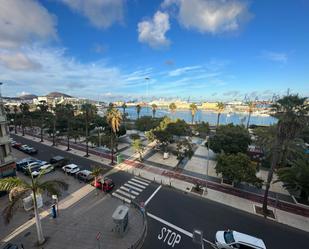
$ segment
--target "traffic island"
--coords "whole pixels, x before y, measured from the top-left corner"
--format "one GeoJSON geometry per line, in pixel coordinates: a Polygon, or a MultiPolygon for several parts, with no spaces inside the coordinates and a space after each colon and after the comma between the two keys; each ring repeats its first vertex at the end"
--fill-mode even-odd
{"type": "MultiPolygon", "coordinates": [[[[43,234],[48,239],[44,244],[44,249],[53,249],[57,248],[74,249],[96,248],[115,249],[140,248],[146,235],[146,220],[144,214],[137,206],[125,204],[119,199],[112,197],[108,194],[103,194],[95,195],[92,190],[90,193],[70,207],[59,211],[60,215],[55,218],[51,214],[42,219],[43,234]],[[117,227],[113,215],[116,210],[121,205],[123,210],[127,210],[127,223],[123,234],[117,227]]],[[[42,248],[34,244],[37,241],[35,223],[31,227],[22,232],[11,240],[9,242],[13,244],[23,245],[25,249],[30,248],[42,248]]]]}

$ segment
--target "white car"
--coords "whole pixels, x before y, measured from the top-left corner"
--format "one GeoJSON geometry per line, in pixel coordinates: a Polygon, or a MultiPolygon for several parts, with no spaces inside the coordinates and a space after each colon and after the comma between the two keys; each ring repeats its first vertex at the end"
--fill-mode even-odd
{"type": "Polygon", "coordinates": [[[231,230],[226,230],[228,231],[218,231],[216,234],[216,244],[219,249],[266,249],[266,247],[264,243],[261,239],[245,234],[241,233],[231,230]]]}
{"type": "Polygon", "coordinates": [[[46,174],[55,170],[53,165],[49,164],[44,164],[43,167],[42,165],[38,171],[33,171],[32,174],[33,177],[37,177],[40,174],[46,174]]]}
{"type": "Polygon", "coordinates": [[[71,174],[75,174],[80,171],[80,169],[77,165],[73,164],[68,164],[70,165],[63,166],[62,169],[65,173],[71,174]]]}

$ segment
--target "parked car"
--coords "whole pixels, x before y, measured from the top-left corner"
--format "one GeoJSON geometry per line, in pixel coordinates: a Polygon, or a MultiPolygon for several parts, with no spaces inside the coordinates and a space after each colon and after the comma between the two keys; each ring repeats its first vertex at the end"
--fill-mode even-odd
{"type": "Polygon", "coordinates": [[[114,181],[113,183],[112,179],[106,177],[102,177],[98,179],[97,178],[97,182],[93,181],[91,185],[104,191],[104,192],[108,192],[112,190],[115,186],[114,181]]]}
{"type": "Polygon", "coordinates": [[[36,154],[38,151],[34,148],[27,145],[22,145],[20,148],[20,150],[24,152],[24,153],[31,154],[36,154]]]}
{"type": "Polygon", "coordinates": [[[91,182],[89,181],[93,180],[94,176],[93,176],[91,171],[87,170],[82,170],[76,173],[76,177],[80,180],[84,181],[85,182],[91,182]]]}
{"type": "Polygon", "coordinates": [[[51,172],[55,170],[54,166],[50,164],[46,164],[42,166],[37,170],[39,171],[36,171],[36,170],[32,172],[32,176],[35,177],[36,177],[41,174],[46,174],[51,172]]]}
{"type": "Polygon", "coordinates": [[[41,167],[37,162],[33,162],[35,163],[30,163],[32,164],[28,165],[28,167],[24,167],[23,173],[26,175],[30,175],[30,172],[32,175],[32,172],[37,171],[39,171],[41,167]]]}
{"type": "Polygon", "coordinates": [[[66,165],[69,161],[70,160],[61,156],[55,156],[50,159],[50,164],[51,164],[55,165],[53,166],[57,168],[58,167],[62,167],[66,165]]]}
{"type": "Polygon", "coordinates": [[[236,249],[234,248],[241,249],[266,249],[266,247],[264,243],[261,239],[245,234],[231,230],[226,230],[228,231],[218,231],[216,234],[216,244],[219,249],[236,249]]]}
{"type": "Polygon", "coordinates": [[[24,167],[26,167],[30,164],[35,162],[38,160],[31,158],[25,158],[21,160],[16,163],[16,170],[18,171],[22,171],[24,167]]]}
{"type": "Polygon", "coordinates": [[[72,175],[75,174],[80,171],[80,169],[77,165],[73,164],[68,164],[70,165],[63,166],[62,169],[64,172],[72,175]]]}
{"type": "Polygon", "coordinates": [[[21,149],[19,148],[23,145],[22,144],[17,142],[11,146],[14,148],[19,149],[21,149]]]}

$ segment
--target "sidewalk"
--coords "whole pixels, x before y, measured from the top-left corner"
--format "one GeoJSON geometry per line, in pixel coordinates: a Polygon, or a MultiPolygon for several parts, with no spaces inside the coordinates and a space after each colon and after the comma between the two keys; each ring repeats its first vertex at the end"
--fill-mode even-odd
{"type": "MultiPolygon", "coordinates": [[[[202,196],[212,200],[217,201],[236,208],[255,214],[254,206],[257,205],[261,206],[263,196],[261,194],[253,193],[214,182],[207,179],[207,181],[200,178],[169,170],[147,165],[131,160],[125,160],[124,162],[114,167],[109,173],[120,171],[118,170],[126,171],[135,175],[139,175],[147,179],[160,183],[164,185],[171,186],[186,192],[190,191],[197,181],[203,186],[205,186],[207,182],[208,190],[208,194],[202,196]]],[[[281,223],[289,225],[309,232],[309,208],[303,205],[298,205],[290,203],[270,197],[269,200],[269,207],[271,207],[275,210],[276,220],[281,223]]],[[[102,163],[102,158],[95,155],[91,155],[90,159],[99,163],[102,163]]],[[[76,152],[74,154],[84,155],[83,151],[76,152]]],[[[34,139],[30,135],[25,138],[34,139]]]]}

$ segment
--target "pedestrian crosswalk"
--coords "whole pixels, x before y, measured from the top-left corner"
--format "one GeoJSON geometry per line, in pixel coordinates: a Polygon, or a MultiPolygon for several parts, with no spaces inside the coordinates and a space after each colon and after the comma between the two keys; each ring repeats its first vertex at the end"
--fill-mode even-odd
{"type": "Polygon", "coordinates": [[[133,178],[129,180],[112,193],[113,196],[118,198],[128,203],[129,203],[137,197],[150,183],[150,181],[141,178],[136,176],[136,177],[133,178]]]}

